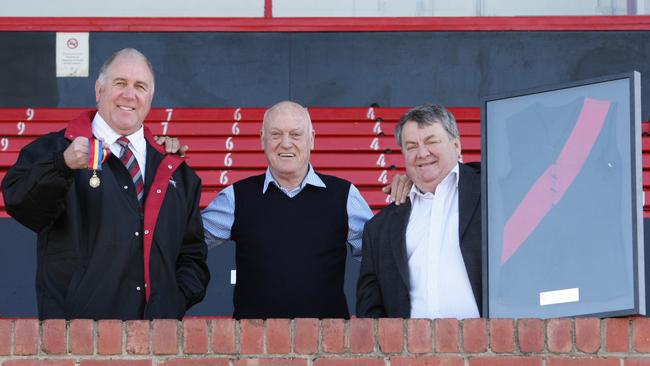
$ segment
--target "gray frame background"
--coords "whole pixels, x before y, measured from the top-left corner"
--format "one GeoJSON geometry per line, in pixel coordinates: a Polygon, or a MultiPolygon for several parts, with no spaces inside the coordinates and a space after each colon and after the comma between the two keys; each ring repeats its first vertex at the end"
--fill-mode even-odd
{"type": "Polygon", "coordinates": [[[483,313],[490,317],[541,318],[584,315],[607,316],[645,314],[645,287],[642,212],[643,208],[640,112],[640,73],[632,72],[581,81],[537,88],[489,97],[482,100],[482,189],[484,306],[483,313]],[[511,257],[502,263],[501,252],[505,222],[540,176],[554,164],[576,124],[576,120],[586,97],[611,101],[603,126],[573,182],[511,257]],[[579,300],[543,306],[534,298],[539,292],[579,288],[579,300]]]}

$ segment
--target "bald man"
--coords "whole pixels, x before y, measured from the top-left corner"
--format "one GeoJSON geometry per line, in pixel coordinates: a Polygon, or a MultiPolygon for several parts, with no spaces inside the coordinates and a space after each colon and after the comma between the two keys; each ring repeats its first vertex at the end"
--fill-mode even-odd
{"type": "Polygon", "coordinates": [[[350,246],[353,258],[360,261],[363,226],[372,216],[371,210],[354,185],[342,179],[315,172],[309,161],[315,134],[308,111],[295,102],[285,101],[272,106],[264,115],[261,140],[268,166],[264,174],[244,179],[224,189],[202,213],[207,245],[215,244],[224,239],[233,239],[236,244],[237,281],[234,291],[234,318],[348,318],[349,314],[343,289],[347,250],[346,244],[350,246]]]}

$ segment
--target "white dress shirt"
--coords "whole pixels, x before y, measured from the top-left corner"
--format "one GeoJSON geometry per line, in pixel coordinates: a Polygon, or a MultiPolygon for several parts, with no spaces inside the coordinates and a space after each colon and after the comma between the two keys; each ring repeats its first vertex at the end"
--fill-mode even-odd
{"type": "Polygon", "coordinates": [[[412,204],[412,208],[406,232],[406,247],[410,277],[411,318],[479,318],[478,309],[466,270],[459,243],[458,179],[460,169],[457,164],[437,187],[434,193],[429,192],[423,193],[414,184],[409,195],[412,204]]]}
{"type": "MultiPolygon", "coordinates": [[[[92,132],[95,137],[103,141],[109,146],[111,153],[120,158],[122,147],[116,140],[122,136],[113,130],[97,112],[92,122],[92,132]]],[[[130,140],[129,146],[137,160],[142,176],[144,183],[146,163],[146,141],[144,136],[143,125],[137,131],[125,137],[126,137],[130,140]]]]}

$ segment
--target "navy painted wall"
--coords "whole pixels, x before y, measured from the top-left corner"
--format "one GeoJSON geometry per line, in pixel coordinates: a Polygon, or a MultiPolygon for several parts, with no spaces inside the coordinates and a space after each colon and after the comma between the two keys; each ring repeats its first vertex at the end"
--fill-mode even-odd
{"type": "MultiPolygon", "coordinates": [[[[558,83],[635,70],[650,76],[650,32],[376,32],[318,33],[90,33],[90,78],[55,78],[55,32],[0,32],[0,107],[89,107],[94,105],[93,84],[100,65],[111,52],[124,47],[137,47],[151,59],[156,73],[155,107],[265,107],[284,99],[292,99],[309,106],[368,106],[373,103],[388,107],[411,106],[432,101],[451,106],[479,106],[481,97],[553,83],[558,83]]],[[[0,219],[0,295],[0,316],[34,316],[36,312],[34,288],[35,254],[35,235],[11,219],[0,219]]],[[[226,315],[232,310],[230,272],[234,267],[234,245],[226,244],[210,250],[209,259],[214,278],[206,301],[194,308],[191,314],[226,315]]],[[[350,301],[354,299],[354,284],[359,265],[348,262],[346,290],[350,301]]],[[[650,114],[650,95],[643,95],[643,119],[650,114]]],[[[642,88],[648,90],[650,78],[642,79],[642,88]]]]}

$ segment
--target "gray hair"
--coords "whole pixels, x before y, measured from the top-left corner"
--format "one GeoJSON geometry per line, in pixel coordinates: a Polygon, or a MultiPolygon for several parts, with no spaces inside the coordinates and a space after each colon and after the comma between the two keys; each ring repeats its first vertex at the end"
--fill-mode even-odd
{"type": "Polygon", "coordinates": [[[311,134],[313,130],[313,126],[311,118],[309,113],[307,109],[301,105],[295,102],[291,101],[282,101],[277,103],[265,111],[263,118],[262,132],[262,136],[264,136],[264,132],[267,121],[271,114],[276,112],[277,110],[289,108],[302,114],[308,123],[308,132],[311,134]]]}
{"type": "Polygon", "coordinates": [[[403,127],[407,122],[412,121],[417,123],[419,127],[440,123],[444,128],[448,135],[452,139],[459,139],[459,134],[457,125],[453,114],[447,110],[444,106],[437,104],[427,104],[423,105],[417,106],[406,112],[400,119],[395,128],[394,132],[397,144],[401,147],[402,145],[401,140],[403,127]]]}
{"type": "Polygon", "coordinates": [[[107,70],[114,61],[119,57],[132,57],[141,58],[145,63],[149,69],[152,77],[152,82],[151,89],[152,95],[155,88],[155,82],[153,68],[151,63],[145,55],[136,49],[132,48],[125,48],[115,52],[109,56],[100,68],[97,80],[102,87],[105,85],[106,79],[106,74],[107,70]]]}

